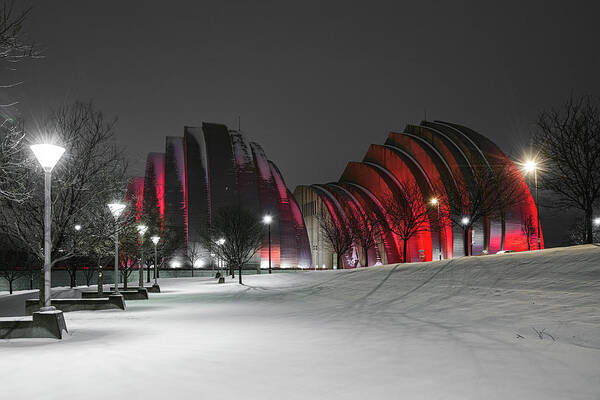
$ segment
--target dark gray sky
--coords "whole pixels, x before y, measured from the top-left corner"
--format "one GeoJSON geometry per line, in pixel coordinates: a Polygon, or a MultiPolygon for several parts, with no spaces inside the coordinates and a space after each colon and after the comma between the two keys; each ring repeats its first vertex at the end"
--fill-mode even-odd
{"type": "Polygon", "coordinates": [[[250,1],[135,1],[50,0],[36,2],[27,28],[32,38],[46,46],[45,58],[21,67],[26,83],[14,92],[26,118],[35,119],[51,108],[74,99],[93,99],[100,109],[119,118],[118,141],[129,149],[134,174],[142,174],[146,152],[163,151],[165,135],[182,135],[183,125],[197,125],[204,121],[226,123],[235,129],[239,114],[245,134],[262,145],[269,157],[277,163],[292,190],[298,184],[337,180],[349,160],[360,160],[371,143],[383,143],[389,130],[400,130],[408,123],[419,123],[426,109],[428,119],[442,119],[464,124],[491,138],[507,152],[518,153],[540,109],[561,104],[571,92],[600,94],[599,2],[555,1],[450,2],[250,1]]]}

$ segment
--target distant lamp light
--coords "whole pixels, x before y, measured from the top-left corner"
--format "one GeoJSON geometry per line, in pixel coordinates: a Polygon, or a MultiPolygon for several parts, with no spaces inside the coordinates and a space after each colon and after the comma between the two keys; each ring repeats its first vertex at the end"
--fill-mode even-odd
{"type": "Polygon", "coordinates": [[[263,218],[263,223],[268,225],[272,223],[273,219],[274,218],[270,215],[265,215],[263,218]]]}
{"type": "Polygon", "coordinates": [[[431,204],[433,205],[437,205],[439,201],[438,200],[437,198],[432,198],[430,201],[431,204]]]}
{"type": "Polygon", "coordinates": [[[462,225],[466,225],[465,226],[469,224],[470,220],[468,217],[463,217],[461,220],[462,225]]]}
{"type": "Polygon", "coordinates": [[[148,228],[147,227],[146,225],[138,225],[137,228],[138,233],[142,236],[146,233],[148,228]]]}
{"type": "Polygon", "coordinates": [[[35,156],[42,167],[46,172],[51,172],[56,164],[60,159],[65,151],[66,150],[62,147],[50,144],[37,144],[35,145],[31,145],[30,147],[35,156]]]}
{"type": "Polygon", "coordinates": [[[529,160],[525,162],[524,167],[524,168],[526,172],[531,172],[535,171],[537,167],[537,163],[533,160],[529,160]]]}
{"type": "Polygon", "coordinates": [[[175,260],[173,260],[172,262],[171,260],[170,266],[173,268],[179,268],[181,267],[181,263],[179,261],[175,260]]]}
{"type": "Polygon", "coordinates": [[[219,238],[221,239],[218,239],[216,243],[217,243],[217,245],[221,246],[225,243],[225,239],[223,238],[219,238]]]}
{"type": "Polygon", "coordinates": [[[82,228],[82,226],[78,224],[77,223],[74,227],[75,231],[80,231],[82,228]]]}
{"type": "Polygon", "coordinates": [[[108,204],[111,213],[115,219],[118,219],[122,213],[126,206],[125,205],[125,204],[119,203],[117,202],[108,204]]]}
{"type": "Polygon", "coordinates": [[[198,268],[202,268],[205,264],[204,260],[200,259],[199,259],[194,262],[194,267],[198,268]]]}
{"type": "Polygon", "coordinates": [[[156,245],[157,245],[160,240],[160,237],[158,236],[153,236],[152,235],[151,240],[155,246],[156,245]]]}
{"type": "Polygon", "coordinates": [[[599,226],[600,226],[600,217],[598,217],[593,220],[594,225],[599,226]]]}

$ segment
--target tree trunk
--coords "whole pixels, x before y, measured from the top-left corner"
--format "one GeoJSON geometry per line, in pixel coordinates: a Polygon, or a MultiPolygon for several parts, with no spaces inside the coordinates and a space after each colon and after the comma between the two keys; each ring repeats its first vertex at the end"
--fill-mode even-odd
{"type": "Polygon", "coordinates": [[[337,269],[343,269],[343,265],[341,264],[342,260],[341,254],[340,256],[338,252],[337,254],[337,269]]]}
{"type": "Polygon", "coordinates": [[[234,275],[235,269],[234,265],[233,267],[232,265],[230,268],[231,277],[234,278],[235,278],[235,273],[234,275]]]}
{"type": "Polygon", "coordinates": [[[12,279],[8,279],[9,285],[9,294],[13,294],[13,281],[12,279]]]}
{"type": "Polygon", "coordinates": [[[243,284],[242,281],[242,266],[240,265],[238,269],[239,284],[243,284]]]}
{"type": "Polygon", "coordinates": [[[194,277],[194,266],[192,263],[191,272],[191,276],[194,277]]]}
{"type": "Polygon", "coordinates": [[[403,240],[403,263],[407,263],[407,244],[408,240],[404,239],[406,240],[403,240]]]}
{"type": "Polygon", "coordinates": [[[585,243],[588,244],[592,244],[593,242],[593,211],[591,208],[586,210],[585,215],[585,243]]]}
{"type": "Polygon", "coordinates": [[[128,288],[128,274],[126,270],[125,273],[123,275],[124,286],[124,290],[127,290],[128,288]]]}
{"type": "Polygon", "coordinates": [[[368,267],[369,265],[369,263],[368,248],[363,248],[364,257],[365,261],[365,265],[363,266],[368,267]]]}

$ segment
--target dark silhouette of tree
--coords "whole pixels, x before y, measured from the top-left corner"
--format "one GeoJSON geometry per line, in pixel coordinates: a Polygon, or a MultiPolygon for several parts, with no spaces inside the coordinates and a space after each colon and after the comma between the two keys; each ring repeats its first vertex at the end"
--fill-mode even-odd
{"type": "Polygon", "coordinates": [[[238,269],[239,284],[242,284],[242,269],[251,259],[262,246],[263,236],[263,227],[260,220],[253,212],[240,206],[228,206],[220,208],[213,216],[208,234],[202,235],[203,246],[211,252],[215,254],[229,266],[238,269]],[[216,242],[220,239],[225,239],[220,246],[216,242]]]}
{"type": "Polygon", "coordinates": [[[344,269],[343,257],[347,252],[351,250],[354,243],[354,236],[347,221],[335,221],[328,213],[327,215],[323,210],[319,219],[319,227],[321,234],[325,240],[326,245],[336,254],[337,266],[338,269],[344,269]]]}
{"type": "Polygon", "coordinates": [[[485,164],[472,162],[470,170],[471,175],[463,185],[451,186],[446,188],[447,198],[441,198],[440,211],[443,216],[442,220],[449,220],[454,225],[460,227],[463,231],[464,253],[469,256],[472,254],[470,233],[474,225],[486,219],[495,217],[504,218],[508,210],[521,204],[525,199],[520,180],[520,171],[509,162],[499,162],[495,164],[485,164]]]}
{"type": "Polygon", "coordinates": [[[350,213],[348,228],[350,229],[354,243],[361,248],[364,258],[364,265],[365,267],[369,265],[369,260],[368,251],[376,247],[380,240],[382,232],[381,224],[374,215],[371,218],[359,209],[353,209],[350,213]]]}
{"type": "Polygon", "coordinates": [[[383,207],[386,211],[387,220],[387,224],[382,220],[382,226],[387,226],[389,230],[398,236],[403,241],[403,263],[408,262],[408,241],[422,232],[427,232],[430,228],[428,223],[431,212],[427,207],[424,201],[420,188],[416,183],[404,182],[400,182],[400,194],[396,197],[390,197],[383,199],[382,203],[383,207]]]}
{"type": "Polygon", "coordinates": [[[600,199],[600,103],[598,99],[590,96],[585,96],[578,98],[572,96],[560,109],[552,109],[541,113],[537,122],[537,129],[533,137],[533,145],[537,152],[537,158],[544,168],[538,173],[541,187],[555,193],[557,197],[551,207],[564,208],[573,208],[581,211],[584,216],[585,243],[593,243],[593,211],[600,199]]]}
{"type": "MultiPolygon", "coordinates": [[[[24,178],[23,173],[29,163],[24,146],[24,136],[23,123],[14,107],[18,102],[9,102],[0,105],[0,199],[7,199],[11,201],[22,201],[29,196],[31,189],[24,178]]],[[[32,8],[17,9],[14,1],[1,1],[0,6],[0,66],[5,72],[2,77],[7,77],[6,71],[14,71],[17,63],[27,59],[41,57],[40,53],[28,39],[23,28],[32,8]]],[[[0,89],[8,90],[23,83],[2,81],[0,85],[0,89]]]]}
{"type": "Polygon", "coordinates": [[[531,243],[532,239],[537,233],[537,227],[533,220],[533,216],[529,215],[523,218],[521,222],[521,229],[522,233],[526,236],[528,252],[531,250],[531,243]]]}

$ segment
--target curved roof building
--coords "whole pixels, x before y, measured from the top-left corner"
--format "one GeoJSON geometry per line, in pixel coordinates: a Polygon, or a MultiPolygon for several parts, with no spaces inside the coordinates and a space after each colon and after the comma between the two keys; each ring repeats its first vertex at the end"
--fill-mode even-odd
{"type": "MultiPolygon", "coordinates": [[[[136,199],[137,214],[153,215],[160,223],[162,231],[175,232],[181,251],[185,250],[191,243],[200,242],[200,237],[209,227],[212,215],[221,207],[240,204],[261,216],[268,213],[274,217],[271,227],[272,266],[276,268],[311,267],[311,254],[305,225],[299,208],[276,165],[268,159],[260,145],[254,142],[248,142],[242,133],[230,130],[223,124],[203,123],[201,127],[184,127],[184,135],[179,137],[170,136],[166,138],[165,153],[150,153],[147,157],[145,178],[131,178],[128,190],[128,199],[136,199]]],[[[264,267],[268,264],[268,244],[266,234],[263,248],[254,261],[264,267]]]]}
{"type": "MultiPolygon", "coordinates": [[[[387,224],[386,199],[392,198],[396,201],[403,201],[403,187],[408,184],[418,188],[421,207],[427,207],[431,197],[440,198],[440,203],[449,202],[449,193],[467,191],[475,185],[476,168],[481,167],[489,171],[492,178],[500,175],[500,167],[511,169],[515,190],[514,195],[519,201],[483,216],[466,231],[452,220],[452,216],[442,217],[442,224],[434,224],[431,216],[421,223],[427,225],[408,241],[407,261],[428,261],[465,255],[466,250],[472,255],[494,253],[503,250],[520,251],[537,248],[537,230],[534,234],[530,226],[537,226],[537,211],[528,187],[519,170],[499,147],[483,136],[465,126],[440,121],[424,122],[417,126],[409,124],[402,133],[391,132],[383,145],[372,144],[361,162],[350,162],[337,182],[297,187],[294,193],[304,215],[315,266],[326,268],[334,267],[335,259],[321,232],[319,220],[325,215],[338,224],[348,221],[358,212],[371,220],[371,224],[387,224]]],[[[367,259],[369,265],[401,262],[403,258],[403,242],[385,225],[375,240],[376,245],[367,250],[367,254],[355,243],[354,248],[342,257],[343,268],[364,265],[367,259]]],[[[544,240],[540,234],[541,248],[544,240]]]]}

